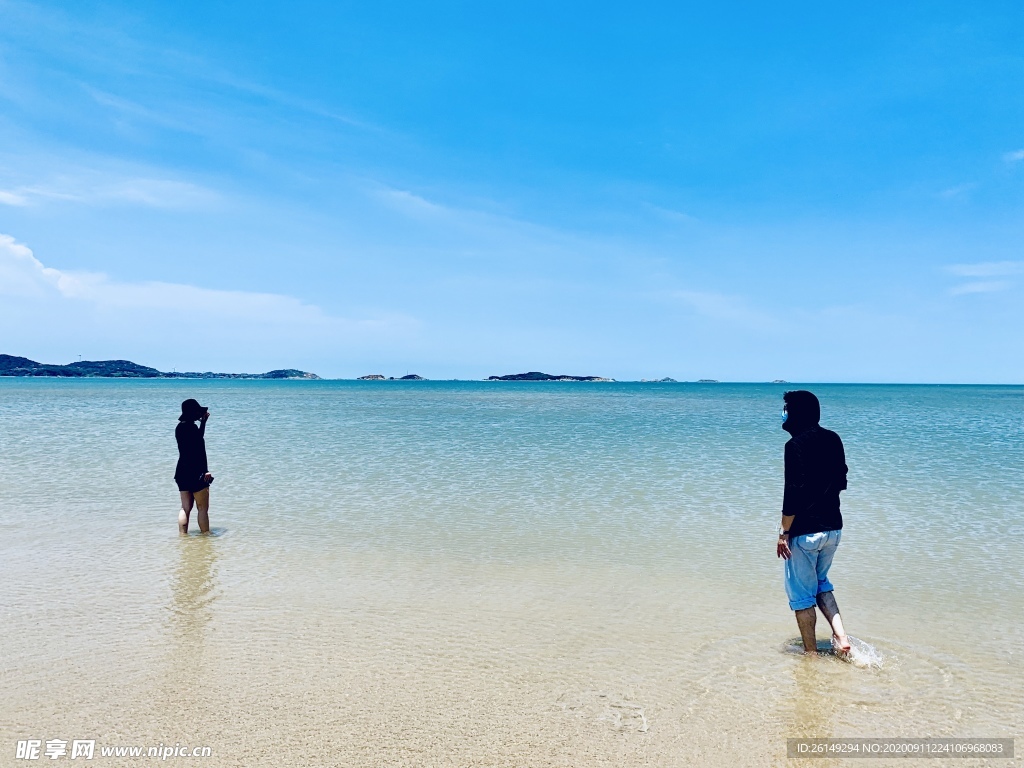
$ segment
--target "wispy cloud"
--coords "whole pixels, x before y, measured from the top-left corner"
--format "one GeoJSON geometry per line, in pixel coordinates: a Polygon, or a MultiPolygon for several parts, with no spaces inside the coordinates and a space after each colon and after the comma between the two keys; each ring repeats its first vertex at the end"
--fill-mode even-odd
{"type": "Polygon", "coordinates": [[[0,234],[0,294],[11,296],[39,296],[52,289],[60,290],[62,273],[57,270],[46,267],[36,259],[28,247],[15,241],[11,236],[0,234]]]}
{"type": "Polygon", "coordinates": [[[1001,261],[997,262],[984,262],[948,265],[945,269],[949,273],[968,280],[950,289],[950,295],[964,295],[1004,291],[1013,287],[1014,283],[1010,280],[997,278],[1005,278],[1024,274],[1024,261],[1001,261]]]}
{"type": "Polygon", "coordinates": [[[1003,160],[1008,164],[1015,164],[1024,161],[1024,149],[1020,149],[1008,152],[1003,155],[1003,160]]]}
{"type": "Polygon", "coordinates": [[[162,110],[152,109],[129,99],[123,98],[86,84],[82,84],[83,90],[99,105],[120,114],[123,118],[138,120],[172,130],[199,135],[205,134],[196,118],[198,110],[191,108],[186,120],[180,108],[173,110],[168,109],[162,110]]]}
{"type": "Polygon", "coordinates": [[[374,196],[388,207],[410,218],[419,219],[427,218],[431,219],[451,214],[452,210],[445,206],[432,202],[421,196],[409,191],[380,185],[381,186],[374,190],[374,196]]]}
{"type": "Polygon", "coordinates": [[[696,217],[684,212],[655,205],[648,203],[644,203],[650,210],[662,218],[679,223],[694,223],[700,220],[696,217]]]}
{"type": "Polygon", "coordinates": [[[255,324],[313,329],[327,333],[373,331],[414,324],[411,318],[398,316],[361,320],[356,320],[329,315],[317,306],[288,295],[220,289],[158,281],[132,283],[114,280],[103,274],[91,272],[68,272],[45,266],[28,247],[8,235],[0,234],[0,295],[32,299],[52,299],[85,302],[105,311],[130,310],[147,315],[159,314],[169,317],[189,315],[189,309],[201,308],[202,316],[212,323],[219,318],[237,320],[255,324]]]}
{"type": "Polygon", "coordinates": [[[1024,274],[1024,261],[999,261],[995,262],[961,263],[947,266],[946,270],[953,274],[964,277],[997,277],[1024,274]]]}
{"type": "Polygon", "coordinates": [[[319,102],[299,98],[283,91],[237,77],[223,70],[215,73],[211,72],[210,63],[199,60],[198,72],[211,81],[264,99],[294,110],[363,130],[374,132],[384,132],[383,128],[370,122],[325,106],[319,102]]]}
{"type": "Polygon", "coordinates": [[[0,189],[0,204],[11,206],[25,206],[29,203],[28,199],[24,194],[10,190],[4,190],[0,189]]]}
{"type": "Polygon", "coordinates": [[[959,295],[996,292],[1006,290],[1012,286],[1012,283],[1008,281],[972,281],[956,286],[949,291],[953,295],[959,295]]]}
{"type": "Polygon", "coordinates": [[[741,297],[713,292],[686,290],[677,290],[670,293],[673,298],[681,301],[699,314],[709,318],[741,326],[753,330],[776,330],[780,325],[779,320],[773,315],[750,307],[747,301],[741,297]]]}
{"type": "Polygon", "coordinates": [[[954,186],[943,190],[939,193],[939,197],[949,200],[963,197],[976,188],[979,184],[972,182],[954,186]]]}
{"type": "MultiPolygon", "coordinates": [[[[9,27],[17,38],[31,41],[33,49],[40,49],[66,61],[76,62],[87,71],[116,72],[133,78],[144,77],[160,82],[170,79],[200,83],[224,93],[233,92],[359,129],[381,132],[381,127],[315,100],[300,98],[286,91],[241,77],[232,72],[230,66],[192,51],[167,46],[160,29],[146,29],[138,15],[131,19],[133,25],[124,24],[123,14],[114,25],[100,20],[87,22],[61,8],[48,8],[36,3],[13,0],[1,0],[0,5],[9,27]]],[[[170,110],[156,109],[86,86],[98,103],[134,113],[136,117],[194,132],[195,128],[172,117],[170,110]]]]}
{"type": "Polygon", "coordinates": [[[84,170],[80,176],[64,176],[34,184],[23,185],[0,190],[0,205],[18,206],[22,207],[57,201],[72,202],[90,205],[136,205],[148,207],[171,209],[205,209],[221,202],[221,196],[213,190],[194,183],[164,178],[126,177],[84,170]]]}
{"type": "Polygon", "coordinates": [[[529,249],[535,255],[542,253],[551,256],[555,250],[563,257],[584,252],[593,254],[602,250],[598,243],[569,231],[549,227],[499,211],[500,206],[492,201],[475,200],[476,207],[439,202],[429,199],[422,194],[376,181],[365,182],[364,191],[368,197],[404,218],[424,226],[424,230],[443,233],[452,238],[454,247],[483,249],[489,252],[507,253],[510,249],[519,249],[519,256],[524,258],[523,249],[529,249]]]}

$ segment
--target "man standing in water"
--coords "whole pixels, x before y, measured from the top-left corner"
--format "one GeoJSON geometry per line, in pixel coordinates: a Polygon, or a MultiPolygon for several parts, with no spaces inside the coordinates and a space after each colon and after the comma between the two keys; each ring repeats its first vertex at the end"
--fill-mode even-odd
{"type": "Polygon", "coordinates": [[[842,441],[837,434],[820,426],[820,403],[813,393],[801,390],[784,393],[783,428],[792,436],[785,446],[785,484],[782,517],[776,555],[785,560],[785,585],[790,607],[795,613],[805,652],[809,655],[817,655],[815,628],[816,620],[815,604],[821,611],[833,631],[832,643],[838,654],[850,652],[850,643],[845,631],[828,574],[836,550],[840,542],[843,524],[840,508],[840,492],[847,488],[847,468],[842,441]]]}

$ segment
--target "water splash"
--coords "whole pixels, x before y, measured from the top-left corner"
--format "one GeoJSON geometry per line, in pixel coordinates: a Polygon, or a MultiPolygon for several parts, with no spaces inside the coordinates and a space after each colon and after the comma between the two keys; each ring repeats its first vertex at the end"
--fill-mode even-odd
{"type": "Polygon", "coordinates": [[[883,666],[884,658],[883,654],[876,648],[872,645],[849,634],[848,638],[850,642],[851,646],[849,653],[845,655],[845,660],[860,668],[880,668],[883,666]]]}
{"type": "MultiPolygon", "coordinates": [[[[839,653],[832,640],[817,640],[817,651],[820,656],[829,656],[847,662],[858,668],[866,668],[881,669],[886,657],[873,645],[849,634],[848,638],[852,647],[847,654],[839,653]]],[[[799,637],[788,641],[784,647],[785,653],[798,654],[803,654],[803,644],[799,637]]]]}

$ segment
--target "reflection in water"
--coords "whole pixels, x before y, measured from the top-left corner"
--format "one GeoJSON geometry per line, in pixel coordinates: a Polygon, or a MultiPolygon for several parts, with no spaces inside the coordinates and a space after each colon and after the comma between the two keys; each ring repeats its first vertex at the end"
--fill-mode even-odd
{"type": "Polygon", "coordinates": [[[218,544],[216,537],[208,535],[188,535],[177,540],[181,551],[172,582],[172,597],[170,607],[170,630],[173,636],[172,653],[168,681],[167,706],[175,706],[174,702],[179,702],[184,709],[200,695],[200,677],[205,654],[208,626],[213,616],[214,603],[218,596],[215,565],[218,544]]]}
{"type": "Polygon", "coordinates": [[[803,657],[794,665],[793,675],[794,688],[792,692],[793,715],[787,736],[791,738],[820,738],[833,736],[836,703],[841,697],[841,691],[834,688],[839,682],[832,673],[836,672],[836,660],[827,656],[821,656],[817,658],[803,657]]]}
{"type": "MultiPolygon", "coordinates": [[[[788,691],[789,715],[782,723],[785,738],[825,738],[835,736],[837,710],[843,698],[842,680],[835,675],[839,666],[844,666],[832,656],[823,655],[816,658],[802,657],[795,659],[792,671],[792,688],[788,691]]],[[[781,767],[793,761],[785,757],[785,745],[780,743],[780,752],[772,764],[781,767]]],[[[826,649],[819,639],[819,654],[826,649]]],[[[802,650],[802,642],[798,637],[796,641],[802,650]]]]}

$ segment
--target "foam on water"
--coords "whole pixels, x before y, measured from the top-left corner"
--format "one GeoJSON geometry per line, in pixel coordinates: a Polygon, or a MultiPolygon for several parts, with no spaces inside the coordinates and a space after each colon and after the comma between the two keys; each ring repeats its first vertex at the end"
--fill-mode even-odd
{"type": "MultiPolygon", "coordinates": [[[[845,654],[840,653],[836,647],[834,639],[818,639],[816,646],[819,656],[831,657],[848,663],[859,668],[882,668],[885,657],[876,647],[852,635],[847,635],[851,645],[850,651],[845,654]]],[[[784,649],[788,654],[803,655],[803,646],[802,641],[798,636],[787,641],[784,649]]]]}
{"type": "Polygon", "coordinates": [[[878,669],[882,668],[884,660],[883,654],[876,648],[872,645],[849,634],[848,638],[851,644],[851,649],[845,656],[845,660],[847,660],[855,666],[865,668],[874,668],[878,669]]]}

